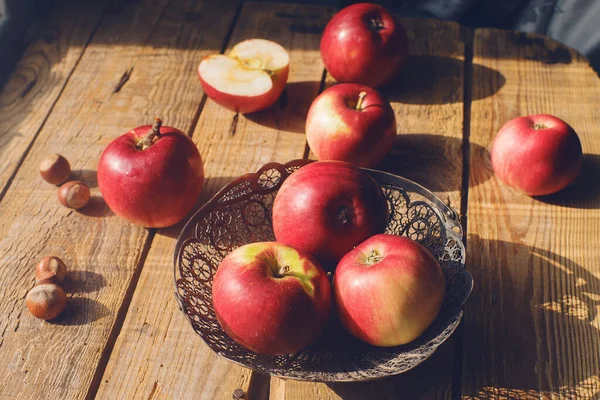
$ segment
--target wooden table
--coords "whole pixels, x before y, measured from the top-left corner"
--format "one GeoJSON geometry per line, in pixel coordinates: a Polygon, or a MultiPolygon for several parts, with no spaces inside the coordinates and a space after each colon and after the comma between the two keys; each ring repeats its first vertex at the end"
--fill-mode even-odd
{"type": "Polygon", "coordinates": [[[83,398],[118,399],[230,399],[238,387],[251,399],[274,399],[593,398],[600,396],[600,111],[600,80],[580,54],[544,37],[487,29],[471,31],[451,22],[405,19],[412,54],[399,85],[387,89],[398,120],[398,140],[382,168],[424,184],[461,213],[466,232],[467,268],[475,278],[475,289],[465,307],[465,318],[458,331],[427,362],[400,376],[360,384],[318,384],[267,378],[217,357],[196,335],[176,305],[172,273],[173,249],[181,226],[151,231],[133,226],[112,214],[103,202],[96,184],[95,168],[103,148],[118,135],[160,114],[166,123],[189,133],[203,154],[207,178],[203,202],[234,177],[253,170],[270,161],[282,162],[310,156],[303,133],[305,116],[312,99],[333,80],[325,74],[319,51],[320,33],[335,9],[329,7],[230,0],[142,0],[125,2],[61,0],[49,20],[39,28],[0,97],[0,399],[60,399],[83,398]],[[584,169],[574,186],[556,195],[533,200],[501,184],[492,172],[488,157],[490,143],[500,126],[512,117],[542,112],[554,114],[571,123],[581,136],[585,157],[584,169]],[[240,41],[254,36],[276,40],[291,51],[292,67],[287,91],[273,108],[253,115],[239,116],[205,99],[195,71],[203,55],[220,52],[240,41]],[[68,312],[52,324],[34,319],[26,309],[23,297],[34,284],[33,268],[40,256],[55,253],[68,263],[73,281],[68,312]],[[67,156],[75,170],[73,176],[92,185],[93,202],[78,213],[59,206],[55,188],[41,180],[37,167],[44,156],[54,151],[67,156]]]}

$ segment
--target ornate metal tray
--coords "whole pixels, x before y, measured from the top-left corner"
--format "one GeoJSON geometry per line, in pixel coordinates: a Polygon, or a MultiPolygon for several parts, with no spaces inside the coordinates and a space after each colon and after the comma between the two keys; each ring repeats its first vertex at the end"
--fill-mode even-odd
{"type": "Polygon", "coordinates": [[[405,372],[428,358],[455,330],[463,315],[462,306],[472,290],[473,279],[465,269],[465,251],[462,241],[462,230],[455,212],[428,190],[409,180],[382,171],[365,170],[380,184],[388,201],[390,216],[386,233],[407,236],[423,244],[440,262],[446,278],[446,292],[441,311],[434,322],[417,340],[406,345],[388,348],[373,347],[352,337],[336,322],[332,323],[318,342],[310,347],[295,354],[283,356],[263,356],[247,350],[228,337],[216,321],[211,298],[212,280],[220,262],[234,248],[250,242],[275,240],[271,224],[271,211],[277,191],[284,180],[293,172],[310,161],[296,160],[286,164],[268,163],[255,173],[244,175],[231,182],[202,207],[187,223],[181,233],[176,246],[174,265],[176,296],[183,311],[194,329],[214,352],[234,362],[263,373],[285,378],[316,381],[356,381],[369,380],[405,372]]]}

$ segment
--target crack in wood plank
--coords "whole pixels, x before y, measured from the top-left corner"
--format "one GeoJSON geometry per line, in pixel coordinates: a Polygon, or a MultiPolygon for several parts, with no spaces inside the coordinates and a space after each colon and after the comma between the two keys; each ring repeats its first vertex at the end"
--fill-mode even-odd
{"type": "Polygon", "coordinates": [[[158,381],[155,381],[151,391],[148,397],[148,400],[151,400],[156,396],[160,389],[159,386],[158,381]]]}
{"type": "Polygon", "coordinates": [[[237,127],[239,117],[239,113],[236,112],[232,119],[229,130],[229,136],[233,137],[235,134],[237,127]]]}
{"type": "Polygon", "coordinates": [[[118,93],[129,80],[133,71],[134,67],[132,66],[124,72],[119,81],[116,85],[113,91],[113,94],[118,93]]]}
{"type": "Polygon", "coordinates": [[[21,93],[20,97],[23,98],[31,91],[37,82],[37,77],[34,77],[34,79],[28,82],[21,93]]]}
{"type": "MultiPolygon", "coordinates": [[[[461,27],[461,37],[464,44],[463,98],[463,133],[461,151],[462,149],[462,176],[460,200],[459,220],[463,230],[463,236],[462,240],[466,249],[468,232],[467,219],[470,161],[470,131],[471,115],[473,67],[473,44],[474,36],[473,31],[466,27],[461,27]]],[[[454,346],[451,396],[453,400],[460,400],[462,393],[462,373],[464,337],[463,338],[464,324],[462,320],[454,334],[456,342],[455,347],[454,346]]]]}
{"type": "Polygon", "coordinates": [[[107,340],[97,365],[85,399],[91,399],[95,398],[102,380],[103,375],[115,345],[117,339],[123,326],[123,323],[130,307],[132,298],[134,293],[151,246],[154,237],[156,233],[156,229],[151,229],[147,237],[136,267],[131,278],[130,283],[123,297],[123,301],[115,318],[111,332],[107,340]]]}
{"type": "Polygon", "coordinates": [[[470,151],[471,153],[470,140],[471,108],[473,84],[472,83],[473,76],[473,46],[474,36],[473,31],[465,27],[462,27],[462,36],[465,48],[464,77],[463,108],[463,135],[462,146],[463,168],[461,188],[461,197],[460,210],[461,224],[463,228],[464,236],[463,240],[466,246],[467,226],[468,197],[470,173],[470,151]]]}

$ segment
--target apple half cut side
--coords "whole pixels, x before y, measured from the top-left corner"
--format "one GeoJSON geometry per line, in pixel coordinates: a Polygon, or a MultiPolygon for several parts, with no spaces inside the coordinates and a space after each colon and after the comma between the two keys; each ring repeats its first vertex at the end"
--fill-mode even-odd
{"type": "Polygon", "coordinates": [[[236,44],[228,55],[212,55],[203,59],[198,68],[199,79],[207,96],[220,105],[239,113],[250,113],[262,110],[270,106],[279,98],[285,87],[289,72],[289,54],[282,46],[272,41],[261,39],[251,39],[236,44]]]}

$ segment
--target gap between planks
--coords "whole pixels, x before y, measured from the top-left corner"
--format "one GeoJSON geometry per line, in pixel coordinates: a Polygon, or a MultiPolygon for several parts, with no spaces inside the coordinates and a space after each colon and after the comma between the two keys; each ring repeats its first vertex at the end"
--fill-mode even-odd
{"type": "MultiPolygon", "coordinates": [[[[223,43],[220,49],[220,54],[224,53],[228,45],[236,25],[243,6],[246,1],[240,1],[236,9],[235,14],[227,32],[223,41],[223,43]]],[[[203,93],[200,103],[191,125],[190,130],[188,136],[192,137],[200,118],[202,111],[203,110],[207,100],[207,95],[203,93]]]]}
{"type": "MultiPolygon", "coordinates": [[[[463,230],[463,236],[462,240],[466,250],[467,246],[468,220],[467,216],[468,206],[468,197],[470,173],[470,132],[471,112],[472,94],[473,60],[474,31],[464,26],[461,26],[461,34],[464,45],[463,110],[463,117],[462,166],[463,172],[461,185],[459,219],[461,225],[463,230]]],[[[464,322],[461,321],[455,333],[456,337],[455,352],[453,361],[454,369],[452,375],[452,379],[451,396],[453,400],[461,400],[462,392],[463,346],[464,344],[464,322]]],[[[464,310],[465,306],[463,306],[463,321],[464,319],[464,310]]]]}
{"type": "Polygon", "coordinates": [[[121,332],[125,318],[127,314],[144,265],[152,243],[156,233],[156,229],[150,229],[147,237],[139,260],[135,268],[129,285],[124,295],[123,301],[115,318],[115,321],[97,365],[85,399],[88,400],[95,398],[100,386],[102,378],[106,369],[117,339],[121,332]]]}

